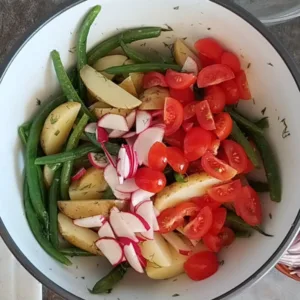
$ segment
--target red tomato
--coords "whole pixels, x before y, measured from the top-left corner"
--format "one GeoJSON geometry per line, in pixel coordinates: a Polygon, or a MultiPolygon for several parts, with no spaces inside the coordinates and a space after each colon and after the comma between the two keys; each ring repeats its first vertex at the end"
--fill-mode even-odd
{"type": "Polygon", "coordinates": [[[200,209],[194,202],[188,201],[187,202],[183,202],[177,205],[176,206],[175,208],[177,212],[182,218],[187,217],[194,217],[199,213],[200,209]]]}
{"type": "Polygon", "coordinates": [[[192,255],[188,259],[184,264],[184,269],[189,278],[190,278],[195,281],[197,281],[205,279],[211,276],[215,273],[216,273],[219,267],[219,265],[217,257],[213,252],[209,251],[203,251],[192,255]]]}
{"type": "Polygon", "coordinates": [[[222,112],[225,106],[226,101],[226,97],[224,91],[218,86],[210,86],[205,89],[205,100],[209,101],[208,102],[212,113],[214,113],[214,114],[222,112]]]}
{"type": "Polygon", "coordinates": [[[237,198],[241,196],[242,192],[242,186],[241,181],[238,179],[231,182],[216,186],[212,187],[213,188],[208,189],[208,195],[213,199],[218,202],[224,203],[225,202],[234,202],[237,198]]]}
{"type": "Polygon", "coordinates": [[[225,223],[227,214],[227,210],[225,208],[221,207],[220,207],[213,211],[213,222],[211,228],[209,232],[211,234],[218,234],[221,230],[225,223]]]}
{"type": "Polygon", "coordinates": [[[230,52],[224,52],[221,57],[221,64],[223,64],[229,66],[232,70],[232,71],[236,73],[236,72],[240,71],[241,67],[241,65],[239,59],[234,53],[230,52]]]}
{"type": "Polygon", "coordinates": [[[179,130],[172,134],[168,136],[164,136],[164,140],[168,145],[180,148],[181,148],[182,150],[185,136],[185,133],[183,129],[181,128],[179,128],[179,130]]]}
{"type": "Polygon", "coordinates": [[[155,142],[150,149],[148,155],[148,166],[152,169],[160,171],[163,171],[165,168],[167,164],[167,148],[163,143],[159,142],[155,142]]]}
{"type": "Polygon", "coordinates": [[[235,239],[235,234],[232,229],[228,228],[229,227],[224,226],[218,234],[218,236],[222,241],[222,245],[224,246],[228,246],[233,243],[233,242],[235,239]]]}
{"type": "Polygon", "coordinates": [[[166,184],[166,180],[165,176],[162,172],[154,170],[151,169],[147,167],[143,167],[143,168],[138,169],[136,174],[135,177],[135,181],[137,185],[139,188],[153,193],[157,193],[162,190],[165,186],[166,184]]]}
{"type": "Polygon", "coordinates": [[[185,105],[191,102],[195,101],[195,96],[191,88],[190,87],[181,90],[175,89],[170,88],[169,92],[171,97],[178,100],[179,101],[184,105],[185,105]]]}
{"type": "Polygon", "coordinates": [[[215,116],[214,120],[215,122],[216,130],[214,130],[214,132],[218,137],[220,140],[224,140],[225,139],[231,134],[233,123],[231,116],[227,112],[223,112],[215,116]]]}
{"type": "Polygon", "coordinates": [[[236,81],[238,88],[240,96],[241,99],[245,100],[249,100],[252,98],[251,93],[249,89],[248,83],[246,75],[244,71],[241,71],[236,74],[236,81]]]}
{"type": "Polygon", "coordinates": [[[187,172],[190,175],[191,174],[203,172],[203,169],[201,163],[201,159],[199,159],[194,161],[193,161],[189,163],[189,166],[187,172]]]}
{"type": "Polygon", "coordinates": [[[177,208],[171,207],[173,208],[168,208],[162,211],[157,218],[157,219],[159,226],[159,232],[162,233],[167,233],[173,231],[184,224],[184,218],[179,215],[176,209],[177,208]]]}
{"type": "Polygon", "coordinates": [[[143,78],[143,88],[146,89],[150,88],[155,86],[168,87],[166,80],[164,75],[158,72],[148,72],[150,73],[146,73],[143,78]]]}
{"type": "Polygon", "coordinates": [[[243,174],[247,174],[254,170],[255,168],[255,167],[249,158],[247,158],[247,165],[244,171],[243,170],[243,174]]]}
{"type": "Polygon", "coordinates": [[[216,85],[225,81],[233,79],[235,76],[232,70],[227,66],[219,64],[215,64],[206,67],[201,70],[198,75],[197,84],[199,88],[208,87],[206,86],[216,85]]]}
{"type": "Polygon", "coordinates": [[[183,130],[186,132],[187,132],[194,126],[194,122],[190,121],[184,121],[182,125],[183,130]]]}
{"type": "Polygon", "coordinates": [[[208,194],[204,194],[203,196],[190,198],[189,201],[191,201],[195,203],[201,209],[206,206],[210,207],[213,212],[219,207],[220,207],[221,203],[216,201],[209,196],[208,194]]]}
{"type": "Polygon", "coordinates": [[[194,74],[190,73],[184,73],[173,71],[175,70],[168,69],[166,73],[166,81],[169,87],[175,89],[187,89],[197,81],[197,77],[194,74]]]}
{"type": "Polygon", "coordinates": [[[216,138],[212,138],[212,142],[208,149],[208,151],[210,151],[213,153],[211,154],[217,155],[218,153],[219,148],[221,143],[219,139],[216,138]]]}
{"type": "Polygon", "coordinates": [[[229,165],[229,161],[227,156],[223,148],[221,146],[221,149],[220,147],[217,155],[217,158],[221,160],[227,164],[228,165],[229,165]]]}
{"type": "Polygon", "coordinates": [[[202,157],[201,162],[203,168],[205,172],[214,177],[221,180],[229,180],[233,178],[237,173],[237,171],[222,161],[217,158],[210,152],[206,152],[204,156],[202,157]]]}
{"type": "Polygon", "coordinates": [[[199,52],[199,57],[201,64],[202,68],[203,68],[210,65],[214,64],[215,62],[214,60],[207,57],[208,56],[203,55],[200,53],[199,52]]]}
{"type": "Polygon", "coordinates": [[[229,161],[230,166],[234,168],[239,173],[243,173],[247,167],[248,159],[247,155],[243,147],[239,144],[234,141],[230,140],[224,140],[222,143],[223,148],[229,161]]]}
{"type": "Polygon", "coordinates": [[[193,127],[193,128],[189,130],[186,134],[184,141],[184,152],[185,156],[189,161],[193,161],[198,159],[204,155],[208,148],[211,144],[211,136],[209,132],[199,127],[193,127]]]}
{"type": "Polygon", "coordinates": [[[204,101],[200,101],[196,106],[196,114],[198,122],[200,126],[201,127],[206,130],[214,130],[216,129],[213,116],[209,105],[207,100],[202,100],[204,101]]]}
{"type": "Polygon", "coordinates": [[[207,233],[203,238],[203,242],[206,247],[212,251],[217,253],[218,252],[222,249],[223,243],[222,245],[222,240],[218,235],[210,234],[212,233],[207,233]]]}
{"type": "Polygon", "coordinates": [[[219,43],[215,40],[211,38],[204,38],[197,41],[194,46],[197,51],[201,54],[215,61],[219,61],[220,58],[223,52],[223,49],[219,43]]]}
{"type": "Polygon", "coordinates": [[[192,101],[194,102],[191,102],[184,106],[183,113],[183,119],[184,121],[189,120],[195,116],[196,112],[195,113],[196,107],[196,105],[199,103],[196,101],[192,101]]]}
{"type": "Polygon", "coordinates": [[[262,218],[262,210],[260,200],[257,193],[254,190],[254,189],[249,186],[245,186],[243,187],[242,188],[242,192],[241,196],[236,199],[235,204],[236,210],[239,214],[242,219],[247,223],[252,226],[256,226],[260,224],[261,224],[262,218]]]}
{"type": "Polygon", "coordinates": [[[196,240],[201,238],[210,230],[212,223],[213,218],[211,209],[207,206],[203,208],[202,208],[196,217],[191,221],[184,227],[184,232],[186,236],[190,239],[194,239],[196,240]]]}
{"type": "Polygon", "coordinates": [[[167,147],[167,160],[170,165],[174,171],[180,174],[185,174],[187,170],[189,163],[187,159],[185,157],[183,153],[179,148],[173,147],[167,147]]]}
{"type": "Polygon", "coordinates": [[[228,105],[232,105],[238,103],[239,99],[240,99],[240,95],[238,87],[236,81],[232,79],[233,80],[229,80],[222,83],[220,85],[224,92],[226,96],[226,104],[228,105]]]}
{"type": "Polygon", "coordinates": [[[166,97],[164,108],[164,122],[166,125],[165,135],[168,136],[174,133],[180,128],[183,121],[183,108],[181,103],[177,100],[170,97],[166,97]]]}

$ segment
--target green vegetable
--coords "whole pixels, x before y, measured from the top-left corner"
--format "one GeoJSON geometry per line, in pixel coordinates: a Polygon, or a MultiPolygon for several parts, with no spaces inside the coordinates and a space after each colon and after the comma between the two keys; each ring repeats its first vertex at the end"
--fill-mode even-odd
{"type": "Polygon", "coordinates": [[[72,257],[77,256],[93,256],[95,255],[91,253],[81,249],[75,247],[72,247],[68,248],[60,249],[60,252],[65,255],[68,256],[72,257]]]}
{"type": "Polygon", "coordinates": [[[177,183],[178,182],[187,182],[188,180],[184,175],[174,172],[174,177],[177,183]]]}
{"type": "Polygon", "coordinates": [[[112,200],[116,199],[115,195],[114,195],[112,190],[109,186],[104,192],[102,196],[102,199],[112,200]]]}
{"type": "MultiPolygon", "coordinates": [[[[86,65],[88,60],[87,57],[86,48],[87,44],[87,40],[90,28],[100,11],[101,10],[101,6],[99,5],[95,5],[89,12],[85,18],[79,30],[77,43],[76,47],[77,61],[77,68],[78,72],[86,65]]],[[[86,94],[86,89],[79,75],[79,94],[82,100],[85,96],[86,94]]]]}
{"type": "Polygon", "coordinates": [[[47,211],[42,200],[41,189],[41,182],[38,175],[38,169],[34,162],[37,157],[40,135],[45,121],[48,116],[52,110],[58,106],[66,101],[66,97],[60,97],[55,99],[48,102],[39,109],[39,113],[37,115],[33,120],[30,130],[27,143],[25,159],[26,170],[26,174],[29,190],[32,205],[36,213],[39,220],[43,222],[45,229],[47,229],[49,220],[47,211]]]}
{"type": "Polygon", "coordinates": [[[62,167],[62,163],[58,163],[54,164],[48,164],[48,167],[54,172],[62,167]]]}
{"type": "Polygon", "coordinates": [[[111,271],[104,277],[97,282],[94,286],[92,290],[88,290],[93,294],[97,294],[110,292],[115,285],[123,278],[128,268],[127,264],[122,263],[116,267],[111,271]]]}
{"type": "Polygon", "coordinates": [[[264,117],[259,120],[255,122],[255,125],[262,129],[266,129],[269,128],[269,124],[268,117],[264,117]]]}
{"type": "MultiPolygon", "coordinates": [[[[69,199],[69,195],[68,191],[70,183],[74,160],[70,160],[66,162],[65,162],[62,168],[60,187],[60,191],[62,199],[66,200],[69,199]]],[[[69,138],[66,147],[66,152],[75,149],[78,145],[81,136],[83,132],[86,125],[87,125],[89,118],[86,114],[84,114],[79,121],[76,126],[69,138]]]]}
{"type": "Polygon", "coordinates": [[[90,112],[81,99],[74,88],[65,70],[61,61],[59,53],[55,50],[51,51],[51,56],[58,80],[63,91],[63,92],[69,101],[73,101],[78,102],[81,104],[81,109],[84,114],[88,115],[91,119],[95,121],[97,120],[95,116],[90,112]]]}
{"type": "MultiPolygon", "coordinates": [[[[120,149],[120,145],[115,143],[106,142],[105,145],[106,148],[108,152],[112,155],[116,155],[118,154],[120,149]]],[[[97,141],[96,136],[95,134],[89,133],[85,133],[86,136],[91,143],[103,151],[103,150],[100,143],[97,141]]]]}
{"type": "Polygon", "coordinates": [[[259,168],[260,166],[260,162],[258,154],[256,152],[249,142],[248,140],[235,122],[233,120],[233,126],[232,130],[231,135],[235,141],[239,143],[242,146],[246,153],[248,157],[256,168],[259,168]]]}
{"type": "Polygon", "coordinates": [[[45,206],[47,205],[47,189],[45,185],[43,172],[40,166],[37,166],[38,180],[39,178],[40,186],[42,200],[45,206]]]}
{"type": "Polygon", "coordinates": [[[25,213],[29,226],[35,238],[42,248],[52,257],[63,264],[68,265],[72,265],[71,261],[54,248],[50,242],[45,237],[38,219],[36,214],[31,203],[32,202],[30,198],[28,187],[27,183],[25,178],[24,189],[24,193],[23,197],[24,201],[25,213]]]}
{"type": "Polygon", "coordinates": [[[146,63],[150,62],[146,55],[142,54],[131,48],[121,40],[120,41],[120,45],[125,54],[132,60],[136,63],[146,63]]]}
{"type": "Polygon", "coordinates": [[[78,76],[79,78],[78,73],[76,68],[72,68],[68,75],[69,78],[71,83],[72,83],[73,88],[76,90],[78,89],[78,80],[79,82],[78,78],[78,76]]]}
{"type": "Polygon", "coordinates": [[[26,122],[20,126],[19,125],[18,132],[19,136],[24,146],[26,146],[29,133],[30,128],[32,124],[32,121],[27,121],[29,122],[26,122]]]}
{"type": "Polygon", "coordinates": [[[242,231],[236,230],[238,231],[234,231],[236,237],[239,238],[249,238],[251,236],[251,232],[249,231],[242,231]]]}
{"type": "Polygon", "coordinates": [[[90,152],[95,152],[99,151],[99,147],[97,147],[94,145],[88,144],[84,144],[75,149],[61,153],[46,156],[40,157],[35,160],[35,164],[37,165],[54,164],[62,163],[70,160],[74,160],[82,157],[87,155],[90,152]]]}
{"type": "Polygon", "coordinates": [[[84,157],[74,160],[73,168],[74,167],[76,169],[83,168],[83,167],[87,169],[88,168],[92,166],[88,158],[89,157],[84,157]]]}
{"type": "Polygon", "coordinates": [[[108,68],[104,70],[103,71],[109,74],[122,74],[126,73],[143,72],[141,73],[154,71],[163,72],[167,70],[167,69],[171,69],[177,71],[181,71],[181,67],[179,65],[173,64],[153,63],[143,63],[141,64],[134,64],[118,66],[108,68]]]}
{"type": "Polygon", "coordinates": [[[54,177],[51,185],[49,191],[48,205],[49,215],[49,225],[50,241],[55,248],[58,249],[59,245],[58,232],[58,215],[57,202],[59,198],[59,187],[61,171],[57,170],[54,175],[54,177]]]}
{"type": "Polygon", "coordinates": [[[249,185],[257,192],[259,193],[268,192],[269,192],[269,184],[264,182],[260,182],[256,181],[248,180],[249,185]]]}
{"type": "Polygon", "coordinates": [[[121,38],[124,43],[131,43],[135,41],[140,40],[158,37],[163,29],[159,27],[142,27],[140,28],[130,29],[118,34],[111,37],[102,42],[94,47],[88,54],[88,61],[89,65],[93,65],[98,59],[106,55],[110,52],[116,48],[120,46],[119,42],[121,38]]]}

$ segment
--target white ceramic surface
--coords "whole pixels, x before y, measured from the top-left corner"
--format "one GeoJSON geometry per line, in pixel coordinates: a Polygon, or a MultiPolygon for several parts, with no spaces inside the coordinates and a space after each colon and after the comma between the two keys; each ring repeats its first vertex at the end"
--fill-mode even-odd
{"type": "MultiPolygon", "coordinates": [[[[33,35],[16,55],[6,71],[0,85],[1,104],[3,113],[0,119],[2,131],[2,145],[0,149],[0,164],[2,168],[0,188],[2,192],[0,211],[2,220],[9,234],[28,261],[26,261],[10,243],[12,251],[19,256],[23,264],[41,280],[66,296],[65,290],[81,298],[88,299],[173,299],[172,295],[177,293],[186,299],[193,299],[200,294],[202,300],[217,299],[224,294],[231,293],[233,289],[242,284],[246,286],[257,280],[272,267],[291,240],[291,231],[294,235],[299,224],[295,223],[300,205],[299,199],[300,189],[297,176],[300,165],[298,152],[300,137],[298,112],[300,108],[299,89],[289,69],[279,54],[263,35],[240,17],[223,7],[207,0],[126,0],[89,0],[76,5],[55,17],[33,35]],[[201,282],[193,282],[183,275],[176,280],[154,281],[130,271],[122,282],[110,295],[98,296],[90,295],[87,290],[111,268],[104,258],[76,258],[72,267],[64,267],[53,260],[41,249],[30,232],[24,214],[22,202],[22,182],[23,156],[17,134],[17,126],[30,118],[38,108],[36,104],[36,99],[46,99],[51,95],[59,92],[58,85],[49,55],[51,49],[58,49],[64,63],[68,68],[73,64],[76,56],[68,51],[73,48],[79,23],[88,9],[100,2],[102,10],[91,30],[89,37],[89,48],[105,38],[125,28],[169,24],[175,31],[165,33],[159,38],[145,41],[146,47],[151,47],[163,52],[169,51],[162,42],[171,44],[176,37],[188,37],[187,42],[192,43],[201,37],[212,36],[219,40],[224,46],[240,56],[243,67],[251,65],[247,72],[251,90],[255,101],[245,101],[240,106],[241,110],[253,117],[261,118],[261,110],[265,108],[271,124],[267,136],[276,151],[281,170],[283,190],[282,202],[278,204],[272,203],[266,196],[262,201],[264,205],[265,218],[264,227],[266,231],[275,235],[272,239],[255,233],[251,239],[237,240],[228,250],[223,251],[220,258],[226,262],[213,277],[201,282]],[[284,117],[291,135],[283,139],[284,124],[280,122],[284,117]],[[53,283],[57,284],[63,289],[57,289],[53,283]],[[270,212],[273,217],[271,221],[268,216],[270,212]]],[[[134,44],[141,49],[146,49],[139,46],[145,42],[140,41],[134,44]]]]}

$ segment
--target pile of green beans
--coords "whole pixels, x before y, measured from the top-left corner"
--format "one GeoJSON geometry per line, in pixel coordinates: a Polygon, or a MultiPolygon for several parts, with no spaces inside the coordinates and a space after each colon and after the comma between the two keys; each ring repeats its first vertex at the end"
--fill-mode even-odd
{"type": "Polygon", "coordinates": [[[147,56],[143,54],[138,52],[131,48],[121,40],[120,43],[120,45],[125,54],[132,60],[136,63],[147,63],[151,61],[147,58],[147,56]]]}

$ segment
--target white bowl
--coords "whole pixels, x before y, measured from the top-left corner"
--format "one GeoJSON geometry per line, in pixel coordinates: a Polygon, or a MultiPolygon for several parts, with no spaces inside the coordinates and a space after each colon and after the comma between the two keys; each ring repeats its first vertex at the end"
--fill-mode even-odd
{"type": "MultiPolygon", "coordinates": [[[[200,295],[202,300],[225,298],[254,283],[274,266],[282,253],[289,245],[299,229],[300,221],[300,186],[298,176],[300,168],[299,150],[300,132],[299,127],[300,95],[299,90],[300,78],[294,65],[287,53],[261,23],[243,10],[227,1],[183,0],[91,0],[80,1],[56,15],[34,32],[14,54],[2,73],[0,89],[2,114],[0,120],[2,131],[1,153],[0,157],[1,165],[1,234],[10,249],[25,267],[39,280],[51,289],[68,299],[120,299],[124,300],[141,299],[173,299],[172,295],[178,293],[182,299],[194,299],[200,295]],[[154,281],[132,271],[127,274],[122,282],[108,295],[90,295],[87,289],[92,287],[96,281],[107,273],[110,267],[104,258],[74,258],[72,267],[65,267],[55,261],[43,251],[34,238],[25,219],[22,201],[22,181],[23,159],[20,142],[17,135],[17,129],[20,124],[31,118],[38,109],[36,105],[37,99],[44,101],[52,94],[58,92],[58,84],[49,55],[52,48],[60,51],[64,64],[69,67],[75,63],[75,55],[68,51],[74,46],[78,26],[89,8],[100,3],[102,10],[91,30],[89,37],[89,48],[105,38],[125,28],[169,24],[175,31],[165,33],[159,38],[146,41],[147,45],[162,51],[168,51],[162,42],[171,43],[175,37],[188,37],[187,41],[191,43],[202,37],[213,36],[227,48],[239,54],[243,67],[251,65],[246,71],[255,101],[243,101],[239,107],[242,111],[253,117],[261,117],[261,111],[266,107],[265,115],[269,116],[271,126],[267,133],[267,137],[272,144],[277,155],[281,170],[283,191],[282,202],[278,204],[271,202],[266,195],[262,200],[264,207],[264,230],[275,235],[271,239],[255,233],[250,239],[239,239],[229,248],[220,254],[225,263],[214,276],[199,282],[193,282],[186,275],[179,276],[178,280],[154,281]],[[286,122],[290,134],[287,138],[282,137],[286,122]]],[[[144,42],[135,43],[137,47],[144,42]]]]}

